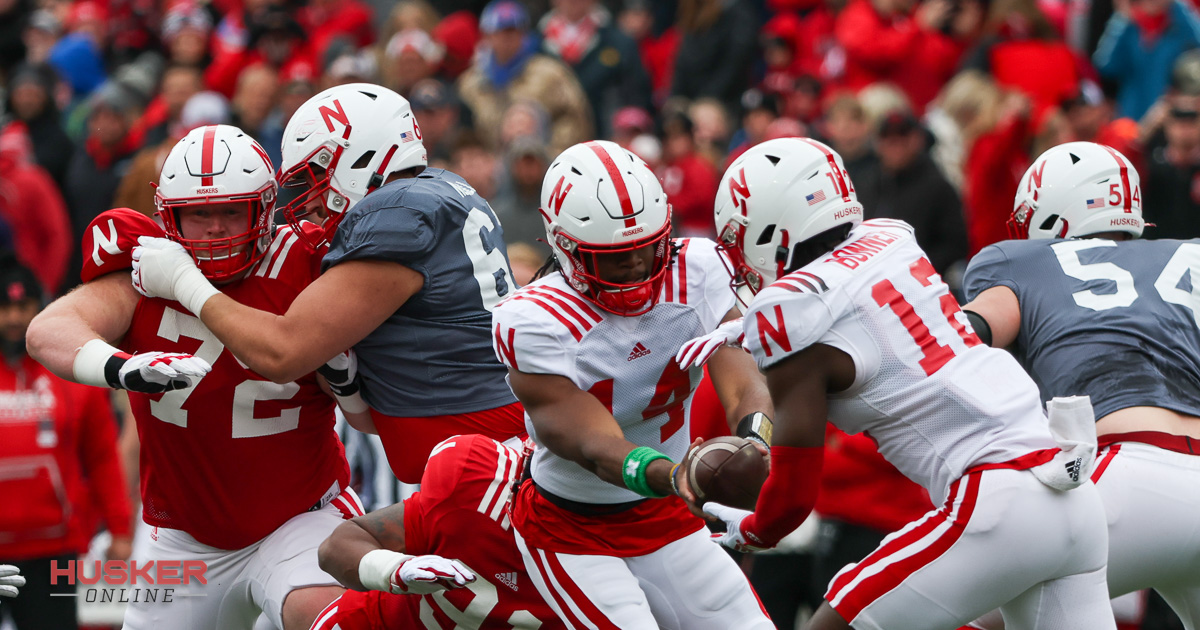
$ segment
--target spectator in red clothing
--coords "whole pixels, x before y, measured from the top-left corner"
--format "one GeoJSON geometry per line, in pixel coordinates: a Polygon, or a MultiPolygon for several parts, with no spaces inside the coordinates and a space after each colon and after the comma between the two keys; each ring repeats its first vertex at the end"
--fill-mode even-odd
{"type": "Polygon", "coordinates": [[[475,15],[467,11],[458,11],[443,18],[432,31],[433,38],[445,48],[445,55],[440,66],[440,74],[447,81],[454,81],[470,67],[473,55],[480,36],[475,15]]]}
{"type": "Polygon", "coordinates": [[[671,23],[660,26],[655,23],[655,16],[647,0],[628,0],[617,18],[619,28],[637,43],[643,65],[650,77],[653,93],[653,103],[660,106],[666,99],[670,91],[676,54],[680,41],[679,31],[671,23]]]}
{"type": "Polygon", "coordinates": [[[359,0],[309,0],[306,5],[296,13],[297,20],[307,36],[307,44],[312,53],[318,57],[323,56],[336,39],[348,39],[356,50],[372,45],[375,40],[375,27],[371,8],[359,0]]]}
{"type": "Polygon", "coordinates": [[[838,45],[835,35],[835,14],[825,1],[818,0],[770,0],[767,7],[776,13],[763,26],[760,41],[768,71],[763,83],[765,88],[780,91],[773,83],[781,74],[794,79],[804,76],[820,77],[826,79],[837,79],[842,67],[833,60],[827,60],[828,53],[838,45]]]}
{"type": "Polygon", "coordinates": [[[61,288],[74,245],[67,208],[57,186],[48,172],[33,161],[33,147],[24,125],[18,121],[6,126],[0,133],[0,195],[4,202],[0,210],[0,217],[9,227],[18,259],[36,271],[39,282],[55,295],[61,288]]]}
{"type": "Polygon", "coordinates": [[[672,219],[677,235],[711,237],[715,232],[713,213],[713,205],[718,185],[719,174],[712,164],[697,154],[693,137],[693,125],[691,119],[680,112],[670,116],[664,123],[664,167],[659,175],[672,206],[672,219]]]}
{"type": "Polygon", "coordinates": [[[1001,87],[1020,90],[1032,100],[1032,118],[1035,128],[1040,127],[1042,119],[1050,108],[1075,95],[1080,80],[1084,77],[1079,68],[1086,68],[1088,73],[1094,75],[1087,60],[1077,56],[1064,42],[1034,0],[995,0],[990,6],[981,43],[968,54],[963,64],[965,68],[978,70],[990,74],[1001,87]]]}
{"type": "Polygon", "coordinates": [[[296,20],[292,18],[289,11],[281,7],[270,6],[259,14],[250,16],[250,45],[245,50],[218,55],[205,72],[205,80],[209,87],[231,99],[236,91],[238,77],[244,69],[263,62],[286,75],[298,66],[312,64],[310,49],[306,44],[307,35],[296,20]]]}
{"type": "Polygon", "coordinates": [[[968,146],[964,168],[964,182],[963,199],[969,246],[968,259],[985,246],[1010,238],[1006,226],[1012,210],[1012,197],[1024,172],[1030,163],[1029,150],[1034,131],[1031,121],[1032,103],[1022,92],[999,93],[1003,96],[989,102],[990,106],[977,114],[969,124],[969,132],[964,129],[964,142],[968,146]]]}
{"type": "Polygon", "coordinates": [[[96,525],[92,508],[97,509],[114,539],[106,554],[110,560],[127,560],[131,551],[132,514],[116,444],[117,427],[106,391],[68,382],[57,377],[26,354],[24,336],[30,322],[41,308],[42,291],[32,273],[10,257],[0,260],[0,347],[4,360],[0,367],[0,415],[4,420],[4,439],[0,441],[0,493],[6,504],[0,512],[0,563],[18,565],[28,582],[19,597],[4,604],[18,630],[39,628],[76,629],[76,600],[72,597],[50,597],[51,593],[74,594],[74,586],[61,579],[51,584],[51,562],[55,560],[60,568],[86,550],[96,525]]]}
{"type": "Polygon", "coordinates": [[[835,30],[838,42],[845,53],[845,74],[840,83],[845,87],[856,91],[872,83],[883,81],[892,82],[904,90],[918,115],[953,74],[966,43],[961,39],[968,36],[969,21],[957,19],[952,0],[924,0],[913,10],[913,0],[852,0],[837,18],[835,30]]]}

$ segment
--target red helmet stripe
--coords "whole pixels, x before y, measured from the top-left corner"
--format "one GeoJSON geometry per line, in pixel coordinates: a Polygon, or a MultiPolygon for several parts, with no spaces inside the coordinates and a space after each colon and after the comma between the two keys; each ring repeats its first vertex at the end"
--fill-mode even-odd
{"type": "Polygon", "coordinates": [[[1114,149],[1105,145],[1100,145],[1109,153],[1118,164],[1120,177],[1123,191],[1123,204],[1125,213],[1132,213],[1132,207],[1131,190],[1129,181],[1128,170],[1126,163],[1114,149]]]}
{"type": "Polygon", "coordinates": [[[211,174],[213,170],[213,159],[215,136],[217,129],[216,125],[211,125],[205,128],[202,144],[201,168],[202,174],[202,186],[213,186],[213,178],[211,174]]]}
{"type": "Polygon", "coordinates": [[[585,144],[598,156],[614,185],[621,208],[623,217],[625,217],[625,227],[632,227],[636,225],[631,199],[619,169],[609,153],[598,143],[593,141],[585,144]]]}
{"type": "Polygon", "coordinates": [[[821,151],[826,157],[832,171],[835,175],[838,184],[839,192],[845,202],[850,200],[848,187],[841,169],[837,165],[835,157],[831,151],[824,146],[808,138],[800,138],[800,139],[821,151]]]}

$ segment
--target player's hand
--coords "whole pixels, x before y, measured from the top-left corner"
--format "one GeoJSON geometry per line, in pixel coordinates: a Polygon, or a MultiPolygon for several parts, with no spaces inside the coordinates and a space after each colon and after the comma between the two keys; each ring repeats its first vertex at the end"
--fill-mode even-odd
{"type": "Polygon", "coordinates": [[[167,299],[177,301],[194,314],[198,315],[204,303],[218,292],[198,268],[192,256],[178,243],[162,238],[143,236],[138,239],[139,245],[132,250],[132,281],[136,290],[146,297],[167,299]]]}
{"type": "Polygon", "coordinates": [[[695,338],[683,344],[676,356],[677,363],[684,369],[702,366],[720,348],[727,345],[741,348],[744,337],[743,318],[738,318],[726,322],[717,327],[714,331],[706,335],[695,338]]]}
{"type": "Polygon", "coordinates": [[[673,469],[671,482],[673,491],[684,500],[685,504],[692,513],[698,517],[710,521],[714,521],[713,517],[703,512],[700,507],[700,502],[688,481],[688,471],[693,456],[702,442],[703,438],[696,438],[689,447],[684,457],[678,466],[673,469]]]}
{"type": "Polygon", "coordinates": [[[192,355],[160,352],[149,352],[133,355],[123,359],[122,354],[114,354],[110,361],[123,361],[116,370],[116,380],[109,383],[112,387],[147,394],[157,394],[193,386],[211,370],[211,365],[206,361],[192,355]]]}
{"type": "Polygon", "coordinates": [[[0,597],[16,598],[19,592],[19,588],[25,585],[26,581],[24,577],[19,574],[20,571],[18,567],[11,565],[0,565],[0,597]]]}
{"type": "Polygon", "coordinates": [[[396,570],[392,578],[393,592],[405,594],[425,594],[463,587],[477,580],[475,574],[458,561],[435,555],[424,555],[405,560],[396,570]]]}
{"type": "Polygon", "coordinates": [[[703,511],[725,523],[726,532],[710,534],[713,541],[737,551],[748,552],[765,550],[770,547],[758,546],[750,543],[748,538],[744,533],[742,525],[746,518],[752,515],[751,511],[730,507],[711,501],[704,504],[703,511]]]}

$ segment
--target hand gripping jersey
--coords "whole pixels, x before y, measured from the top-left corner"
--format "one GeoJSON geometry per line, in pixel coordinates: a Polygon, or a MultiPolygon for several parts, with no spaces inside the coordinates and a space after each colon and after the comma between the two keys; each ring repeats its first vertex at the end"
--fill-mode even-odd
{"type": "Polygon", "coordinates": [[[866,433],[879,445],[879,452],[903,474],[923,486],[938,505],[945,499],[949,485],[973,465],[1006,462],[1036,451],[1056,448],[1034,385],[1010,354],[983,345],[915,240],[911,227],[900,221],[881,219],[862,222],[835,251],[784,277],[755,296],[745,317],[746,342],[762,370],[815,343],[826,344],[846,352],[854,361],[857,379],[848,390],[829,397],[829,421],[848,434],[866,433]]]}
{"type": "Polygon", "coordinates": [[[1200,417],[1200,273],[1200,240],[1138,240],[1122,242],[1100,239],[1008,241],[984,248],[971,262],[966,272],[965,287],[969,300],[993,286],[1006,286],[1016,294],[1020,305],[1021,322],[1016,353],[1041,390],[1042,397],[1089,395],[1097,420],[1124,407],[1152,406],[1200,417]]]}
{"type": "Polygon", "coordinates": [[[324,269],[348,260],[385,260],[399,263],[424,275],[424,287],[355,347],[363,380],[363,396],[372,408],[389,416],[417,417],[470,413],[516,402],[504,379],[506,369],[496,361],[490,347],[491,309],[516,289],[506,254],[502,228],[486,201],[457,174],[427,167],[418,177],[394,181],[367,196],[350,210],[339,225],[323,264],[324,269]]]}
{"type": "Polygon", "coordinates": [[[414,555],[434,554],[463,561],[477,576],[478,580],[464,588],[419,596],[404,596],[374,591],[363,593],[349,591],[322,613],[314,630],[377,630],[421,628],[432,630],[509,630],[516,628],[555,630],[565,627],[543,600],[529,577],[515,543],[509,518],[510,490],[520,477],[519,452],[479,434],[453,437],[434,447],[421,481],[421,490],[404,501],[405,552],[414,555]]]}
{"type": "MultiPolygon", "coordinates": [[[[524,287],[493,312],[496,352],[506,366],[525,373],[563,375],[610,409],[630,442],[656,449],[680,462],[690,441],[688,426],[692,394],[703,375],[703,369],[681,370],[673,358],[684,342],[713,331],[734,304],[728,275],[712,240],[693,238],[674,241],[678,250],[657,304],[647,313],[633,317],[617,316],[595,307],[570,286],[557,272],[524,287]]],[[[636,501],[644,498],[630,490],[607,483],[575,463],[542,448],[535,451],[532,462],[532,481],[560,498],[588,504],[614,504],[636,501]]],[[[526,415],[526,428],[536,442],[536,431],[526,415]]],[[[689,534],[700,523],[691,518],[689,534]]],[[[529,539],[531,535],[518,523],[522,535],[529,539]]]]}
{"type": "MultiPolygon", "coordinates": [[[[200,321],[175,301],[141,298],[120,348],[129,352],[166,351],[192,354],[208,361],[214,368],[194,387],[156,395],[128,393],[141,440],[141,485],[144,519],[148,524],[182,530],[202,543],[224,549],[239,549],[259,540],[292,517],[335,498],[346,487],[349,475],[342,448],[334,431],[333,400],[320,389],[313,373],[286,385],[269,382],[242,365],[200,321]]],[[[221,287],[226,295],[243,304],[278,314],[284,313],[294,298],[315,278],[321,253],[312,251],[287,226],[278,231],[265,257],[241,280],[221,287]]],[[[83,279],[130,268],[130,253],[139,235],[162,235],[155,224],[132,210],[120,209],[99,214],[85,233],[83,279]]]]}

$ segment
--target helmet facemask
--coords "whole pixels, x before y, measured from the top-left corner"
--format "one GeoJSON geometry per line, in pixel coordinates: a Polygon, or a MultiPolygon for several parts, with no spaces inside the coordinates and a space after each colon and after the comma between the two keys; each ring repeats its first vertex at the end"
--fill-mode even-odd
{"type": "Polygon", "coordinates": [[[747,264],[742,244],[746,228],[738,219],[746,220],[744,215],[735,215],[732,220],[725,225],[718,237],[717,250],[722,254],[720,258],[731,276],[730,286],[743,310],[747,308],[755,295],[764,287],[763,276],[747,264]]]}
{"type": "Polygon", "coordinates": [[[298,236],[314,249],[328,242],[344,215],[349,203],[347,197],[334,187],[332,177],[345,149],[340,145],[331,150],[328,146],[322,145],[312,152],[306,159],[287,171],[279,173],[278,180],[281,189],[301,191],[282,208],[284,218],[298,236]],[[308,208],[315,202],[320,203],[325,215],[322,221],[314,221],[310,216],[315,213],[308,208]],[[306,232],[301,226],[306,221],[320,226],[323,230],[319,235],[306,232]]]}
{"type": "Polygon", "coordinates": [[[671,225],[669,219],[659,231],[645,238],[630,242],[611,245],[595,245],[582,243],[561,230],[555,237],[556,250],[567,259],[568,264],[563,266],[562,272],[569,282],[591,301],[607,312],[626,317],[640,315],[650,310],[656,304],[669,267],[671,256],[670,231],[671,225]],[[599,257],[629,253],[650,246],[655,247],[649,274],[642,280],[629,283],[621,283],[604,280],[599,273],[599,257]]]}
{"type": "Polygon", "coordinates": [[[262,259],[268,249],[274,226],[275,188],[272,184],[255,193],[222,197],[201,197],[166,199],[159,193],[156,197],[156,205],[168,238],[181,244],[190,254],[204,276],[215,283],[230,282],[241,278],[245,272],[262,259]],[[209,208],[217,213],[229,210],[231,206],[244,208],[241,213],[245,220],[245,230],[228,236],[210,239],[184,237],[182,225],[187,209],[209,208]]]}

